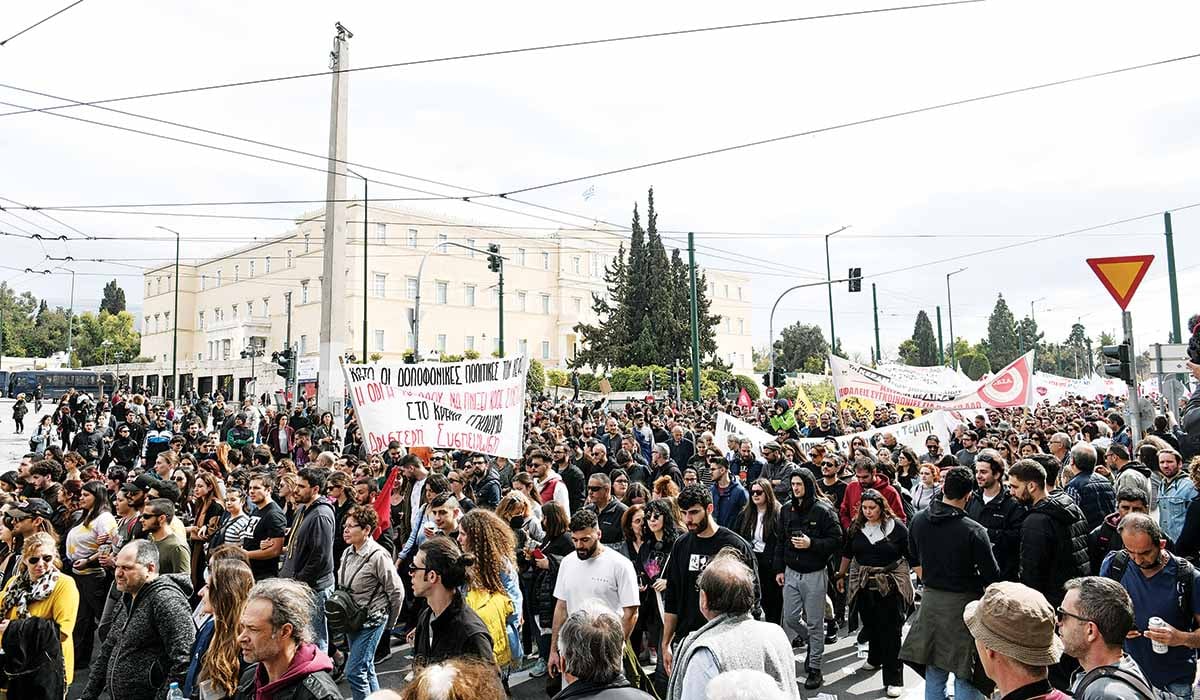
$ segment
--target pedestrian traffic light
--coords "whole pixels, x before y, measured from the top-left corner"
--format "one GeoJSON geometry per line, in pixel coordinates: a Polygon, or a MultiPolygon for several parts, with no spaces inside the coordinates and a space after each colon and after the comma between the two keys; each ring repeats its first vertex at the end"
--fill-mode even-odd
{"type": "Polygon", "coordinates": [[[293,362],[293,354],[291,348],[286,348],[281,351],[276,351],[272,353],[272,362],[278,366],[276,374],[290,381],[292,376],[293,362]]]}
{"type": "Polygon", "coordinates": [[[1102,347],[1102,354],[1105,358],[1104,373],[1110,377],[1119,378],[1131,386],[1134,382],[1134,373],[1131,358],[1131,349],[1128,342],[1117,345],[1102,347]]]}
{"type": "Polygon", "coordinates": [[[848,278],[849,292],[861,292],[862,283],[861,276],[862,278],[861,268],[849,268],[848,278]]]}
{"type": "Polygon", "coordinates": [[[489,254],[488,258],[489,270],[493,272],[498,272],[501,270],[502,260],[500,256],[499,257],[500,248],[499,244],[491,243],[488,247],[489,254]]]}

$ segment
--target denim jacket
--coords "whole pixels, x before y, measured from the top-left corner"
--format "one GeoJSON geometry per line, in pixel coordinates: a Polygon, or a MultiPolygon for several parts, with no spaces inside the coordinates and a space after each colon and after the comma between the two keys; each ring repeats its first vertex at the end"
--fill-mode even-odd
{"type": "Polygon", "coordinates": [[[1182,530],[1188,505],[1198,494],[1192,481],[1185,473],[1181,472],[1176,478],[1170,481],[1164,481],[1159,488],[1158,503],[1160,524],[1167,537],[1177,541],[1182,530]]]}

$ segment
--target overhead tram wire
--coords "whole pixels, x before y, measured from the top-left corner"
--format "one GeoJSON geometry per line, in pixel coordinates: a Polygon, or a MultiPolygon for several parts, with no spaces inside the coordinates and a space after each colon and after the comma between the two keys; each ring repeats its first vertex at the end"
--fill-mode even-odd
{"type": "MultiPolygon", "coordinates": [[[[337,71],[322,71],[215,84],[103,99],[83,103],[87,106],[192,93],[220,89],[249,86],[350,73],[362,72],[536,52],[633,41],[784,24],[925,9],[980,3],[985,0],[954,0],[946,2],[860,10],[703,27],[567,42],[552,43],[512,49],[504,49],[342,69],[337,71]]],[[[29,110],[0,113],[0,117],[25,113],[29,110]]],[[[55,109],[64,109],[72,106],[64,105],[55,109]]]]}
{"type": "Polygon", "coordinates": [[[19,31],[0,42],[0,47],[4,46],[14,39],[26,33],[50,20],[82,3],[85,0],[76,0],[68,5],[19,31]]]}

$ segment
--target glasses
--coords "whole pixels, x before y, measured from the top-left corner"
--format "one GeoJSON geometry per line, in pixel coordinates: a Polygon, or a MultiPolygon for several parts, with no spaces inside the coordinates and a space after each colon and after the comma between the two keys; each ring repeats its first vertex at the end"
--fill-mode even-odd
{"type": "Polygon", "coordinates": [[[1091,623],[1093,620],[1071,613],[1059,606],[1056,610],[1056,618],[1059,623],[1063,622],[1064,617],[1070,617],[1085,623],[1091,623]]]}
{"type": "Polygon", "coordinates": [[[53,554],[44,554],[46,555],[28,557],[26,560],[27,565],[32,566],[36,565],[40,561],[44,563],[51,563],[55,558],[53,554]]]}
{"type": "Polygon", "coordinates": [[[754,496],[760,496],[764,495],[764,491],[761,489],[752,489],[751,491],[751,495],[754,496]]]}
{"type": "Polygon", "coordinates": [[[154,519],[160,516],[160,514],[152,513],[142,513],[139,517],[144,520],[154,519]]]}
{"type": "Polygon", "coordinates": [[[434,571],[436,574],[436,571],[430,568],[426,567],[422,567],[410,566],[410,574],[414,574],[419,571],[434,571]]]}
{"type": "Polygon", "coordinates": [[[597,492],[604,489],[604,487],[603,486],[595,485],[590,485],[587,487],[589,492],[597,492]]]}

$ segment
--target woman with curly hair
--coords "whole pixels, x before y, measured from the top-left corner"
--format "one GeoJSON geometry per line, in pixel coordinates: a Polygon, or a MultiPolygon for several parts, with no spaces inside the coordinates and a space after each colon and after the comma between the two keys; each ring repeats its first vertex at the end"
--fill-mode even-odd
{"type": "Polygon", "coordinates": [[[673,499],[677,497],[680,491],[679,487],[670,476],[663,476],[658,478],[654,481],[652,494],[656,499],[663,498],[673,499]]]}
{"type": "Polygon", "coordinates": [[[234,558],[214,558],[209,571],[208,583],[200,591],[200,611],[210,616],[197,630],[183,691],[185,698],[199,697],[203,700],[211,700],[233,697],[243,668],[239,656],[238,625],[249,591],[255,582],[248,563],[234,558]]]}
{"type": "Polygon", "coordinates": [[[464,552],[472,555],[477,562],[470,572],[466,602],[484,621],[490,630],[503,631],[498,634],[493,632],[494,656],[506,679],[510,664],[522,658],[520,640],[518,611],[522,609],[523,601],[519,586],[516,565],[516,538],[511,528],[491,510],[476,508],[464,516],[459,524],[459,542],[464,552]]]}

